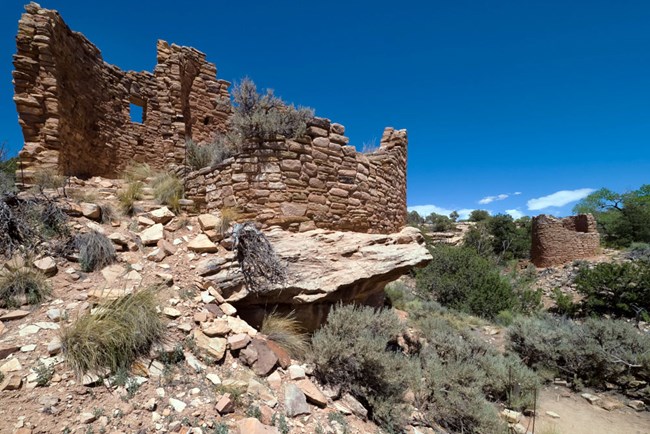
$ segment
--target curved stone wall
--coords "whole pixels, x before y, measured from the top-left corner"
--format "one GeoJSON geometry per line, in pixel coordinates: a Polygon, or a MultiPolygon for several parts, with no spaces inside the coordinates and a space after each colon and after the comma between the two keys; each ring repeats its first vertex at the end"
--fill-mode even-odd
{"type": "Polygon", "coordinates": [[[560,219],[542,214],[532,219],[532,237],[531,260],[537,267],[546,267],[563,264],[578,259],[591,257],[599,253],[600,238],[594,217],[590,214],[581,214],[560,219]]]}

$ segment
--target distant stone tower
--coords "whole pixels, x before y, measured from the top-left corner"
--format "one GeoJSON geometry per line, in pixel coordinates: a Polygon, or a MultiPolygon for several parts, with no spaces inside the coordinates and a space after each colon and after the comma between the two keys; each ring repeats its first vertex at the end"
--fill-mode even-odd
{"type": "Polygon", "coordinates": [[[597,254],[599,250],[600,238],[594,217],[590,214],[581,214],[560,219],[542,214],[532,219],[532,236],[531,259],[534,265],[538,267],[546,267],[563,264],[574,260],[593,256],[597,254]]]}

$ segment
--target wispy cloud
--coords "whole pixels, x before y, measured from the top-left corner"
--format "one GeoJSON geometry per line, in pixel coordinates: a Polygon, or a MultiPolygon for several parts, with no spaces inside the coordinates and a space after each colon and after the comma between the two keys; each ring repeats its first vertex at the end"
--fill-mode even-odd
{"type": "Polygon", "coordinates": [[[500,195],[493,196],[489,196],[485,197],[478,201],[479,204],[487,204],[491,203],[495,201],[498,201],[506,199],[509,197],[509,194],[498,194],[500,195]]]}
{"type": "Polygon", "coordinates": [[[507,209],[509,210],[505,210],[505,213],[510,215],[515,220],[520,218],[524,216],[525,214],[518,209],[507,209]]]}
{"type": "Polygon", "coordinates": [[[513,195],[520,195],[523,193],[518,191],[516,192],[514,192],[513,195]]]}
{"type": "MultiPolygon", "coordinates": [[[[431,204],[424,205],[412,206],[408,207],[408,211],[416,211],[421,216],[425,217],[433,213],[444,215],[448,215],[455,210],[441,207],[431,204]]],[[[460,219],[468,219],[469,215],[474,209],[457,209],[458,214],[460,219]]]]}
{"type": "Polygon", "coordinates": [[[528,210],[540,210],[551,207],[561,207],[572,202],[582,199],[587,196],[595,190],[590,188],[581,188],[583,189],[569,190],[562,190],[543,197],[531,199],[527,202],[528,210]]]}

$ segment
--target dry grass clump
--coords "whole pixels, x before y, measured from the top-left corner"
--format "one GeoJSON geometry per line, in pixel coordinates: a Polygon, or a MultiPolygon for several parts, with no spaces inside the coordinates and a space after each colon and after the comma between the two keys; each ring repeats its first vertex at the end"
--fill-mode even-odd
{"type": "Polygon", "coordinates": [[[296,318],[294,312],[284,315],[273,312],[264,318],[260,331],[270,339],[278,344],[287,351],[292,358],[299,359],[306,355],[309,348],[307,334],[296,318]]]}
{"type": "Polygon", "coordinates": [[[127,370],[138,357],[147,355],[153,345],[162,341],[164,337],[165,325],[156,310],[156,298],[153,288],[147,288],[105,303],[99,306],[94,313],[86,313],[70,326],[61,331],[62,350],[68,364],[79,376],[89,372],[104,374],[107,369],[113,373],[123,370],[127,370]]]}
{"type": "Polygon", "coordinates": [[[142,182],[153,175],[153,171],[151,167],[146,163],[138,163],[132,162],[125,168],[123,174],[123,178],[129,183],[138,181],[142,182]]]}
{"type": "Polygon", "coordinates": [[[219,232],[223,235],[229,230],[231,224],[236,221],[241,216],[237,208],[231,207],[225,207],[220,210],[221,216],[221,224],[219,228],[218,227],[219,232]]]}
{"type": "Polygon", "coordinates": [[[142,182],[138,181],[131,181],[123,189],[118,192],[118,199],[122,212],[127,215],[133,215],[136,210],[135,206],[135,202],[141,199],[144,186],[142,182]]]}
{"type": "Polygon", "coordinates": [[[66,179],[63,175],[60,175],[55,169],[49,168],[51,169],[45,169],[39,170],[35,172],[33,177],[34,185],[38,190],[42,192],[46,189],[55,189],[61,188],[65,185],[66,179]]]}
{"type": "Polygon", "coordinates": [[[101,222],[104,224],[108,224],[113,222],[119,220],[120,216],[119,212],[109,203],[103,203],[99,205],[101,212],[101,222]]]}
{"type": "Polygon", "coordinates": [[[31,304],[36,304],[40,302],[51,293],[51,287],[47,281],[46,276],[37,270],[27,267],[21,267],[14,270],[5,270],[0,273],[0,303],[7,307],[18,307],[24,302],[31,304]]]}
{"type": "Polygon", "coordinates": [[[166,172],[158,175],[152,182],[152,186],[156,200],[160,203],[169,207],[172,211],[176,212],[180,211],[180,201],[183,197],[184,191],[184,187],[182,181],[173,173],[166,172]]]}
{"type": "Polygon", "coordinates": [[[186,142],[187,156],[186,164],[193,170],[198,170],[205,167],[215,166],[222,162],[226,159],[233,155],[234,151],[228,144],[223,136],[216,136],[214,142],[202,145],[198,145],[191,141],[186,142]]]}
{"type": "Polygon", "coordinates": [[[79,260],[82,270],[86,272],[91,272],[102,268],[115,262],[116,260],[116,253],[112,242],[104,235],[95,231],[76,236],[76,245],[79,250],[79,260]]]}

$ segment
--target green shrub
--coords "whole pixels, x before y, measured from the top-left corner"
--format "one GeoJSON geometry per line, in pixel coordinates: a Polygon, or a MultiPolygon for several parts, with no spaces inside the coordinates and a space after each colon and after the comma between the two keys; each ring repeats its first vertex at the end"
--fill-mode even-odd
{"type": "Polygon", "coordinates": [[[339,306],[330,311],[327,324],[315,333],[312,338],[314,373],[323,383],[341,386],[342,390],[368,402],[374,419],[385,427],[395,429],[402,424],[404,415],[402,397],[410,382],[419,377],[414,371],[415,365],[408,357],[388,349],[391,343],[404,328],[394,313],[388,310],[376,311],[370,307],[339,306]]]}
{"type": "Polygon", "coordinates": [[[55,169],[42,169],[34,172],[33,182],[35,187],[42,193],[45,189],[53,189],[55,190],[64,187],[66,180],[64,176],[59,174],[55,169]]]}
{"type": "Polygon", "coordinates": [[[492,239],[485,224],[478,224],[471,227],[465,234],[463,238],[463,246],[474,250],[481,256],[488,258],[492,258],[494,254],[492,246],[492,239]]]}
{"type": "Polygon", "coordinates": [[[240,149],[245,143],[277,140],[278,136],[282,136],[286,138],[296,138],[303,135],[306,131],[307,123],[313,116],[313,110],[301,107],[296,108],[275,96],[271,90],[267,90],[265,94],[260,94],[252,80],[245,78],[239,83],[235,85],[232,93],[234,102],[231,123],[232,132],[229,136],[229,140],[233,145],[233,149],[240,149]]]}
{"type": "Polygon", "coordinates": [[[570,317],[574,316],[577,312],[578,305],[574,303],[573,298],[570,294],[566,294],[558,288],[554,288],[551,297],[555,303],[555,307],[553,310],[559,314],[570,317]]]}
{"type": "Polygon", "coordinates": [[[27,267],[21,267],[13,270],[4,269],[0,271],[0,303],[7,307],[19,307],[24,301],[30,304],[38,304],[51,294],[51,288],[45,275],[35,269],[27,267]]]}
{"type": "Polygon", "coordinates": [[[484,221],[489,219],[490,217],[489,211],[485,210],[474,210],[470,213],[469,217],[469,221],[472,222],[479,222],[484,221]]]}
{"type": "Polygon", "coordinates": [[[15,174],[18,167],[18,157],[8,158],[9,152],[5,143],[0,143],[0,195],[15,192],[15,174]]]}
{"type": "Polygon", "coordinates": [[[175,212],[180,211],[180,201],[183,197],[184,191],[184,187],[182,182],[174,173],[162,173],[155,177],[152,183],[152,187],[154,191],[154,195],[157,201],[161,204],[166,205],[175,212]]]}
{"type": "Polygon", "coordinates": [[[304,357],[308,350],[308,345],[307,336],[303,328],[295,317],[293,312],[287,315],[281,315],[274,312],[264,317],[261,327],[260,332],[265,335],[271,340],[275,342],[287,351],[291,357],[296,359],[304,357]]]}
{"type": "Polygon", "coordinates": [[[521,363],[517,357],[505,357],[470,333],[466,328],[458,329],[449,319],[433,314],[420,319],[418,324],[427,343],[419,356],[422,369],[422,380],[416,388],[416,398],[419,408],[430,423],[435,422],[454,432],[499,432],[502,426],[490,401],[510,402],[512,408],[523,409],[533,404],[534,391],[538,386],[538,377],[521,363]]]}
{"type": "Polygon", "coordinates": [[[152,346],[162,341],[164,336],[165,326],[156,308],[156,298],[153,288],[139,290],[133,293],[102,304],[91,313],[86,313],[75,321],[72,325],[63,329],[61,333],[62,351],[69,366],[80,376],[88,372],[102,373],[107,369],[116,374],[121,369],[128,370],[134,361],[139,357],[148,355],[152,346]]]}
{"type": "Polygon", "coordinates": [[[417,272],[417,285],[420,293],[428,297],[432,297],[443,305],[465,312],[488,318],[494,318],[500,311],[517,309],[517,296],[510,283],[489,260],[482,257],[472,249],[440,245],[430,250],[434,259],[424,268],[417,272]]]}
{"type": "Polygon", "coordinates": [[[431,230],[435,232],[444,232],[454,230],[455,226],[451,219],[447,216],[434,213],[432,213],[425,219],[431,226],[431,230]]]}
{"type": "Polygon", "coordinates": [[[79,251],[79,261],[82,271],[89,272],[102,269],[106,266],[116,262],[116,252],[112,242],[104,235],[96,231],[92,231],[88,233],[76,236],[76,245],[79,251]]]}
{"type": "Polygon", "coordinates": [[[530,223],[530,219],[522,219],[517,222],[509,215],[505,214],[498,214],[488,219],[486,223],[488,232],[491,236],[492,251],[502,260],[519,259],[528,258],[530,253],[532,236],[532,227],[530,223]]]}
{"type": "Polygon", "coordinates": [[[600,263],[591,268],[581,266],[575,279],[576,289],[584,298],[581,306],[585,314],[610,314],[627,317],[635,317],[642,308],[646,312],[650,311],[650,261],[638,261],[634,262],[614,263],[600,263]]]}
{"type": "Polygon", "coordinates": [[[119,191],[117,196],[122,212],[127,215],[132,215],[136,212],[135,203],[141,199],[144,186],[141,181],[130,181],[126,186],[119,191]]]}
{"type": "Polygon", "coordinates": [[[580,324],[567,320],[547,316],[538,318],[518,318],[508,331],[508,347],[518,354],[527,365],[543,372],[548,372],[553,376],[559,376],[596,387],[604,387],[606,382],[625,386],[626,376],[631,376],[646,381],[650,378],[650,337],[642,334],[631,325],[623,321],[591,318],[580,324]]]}

